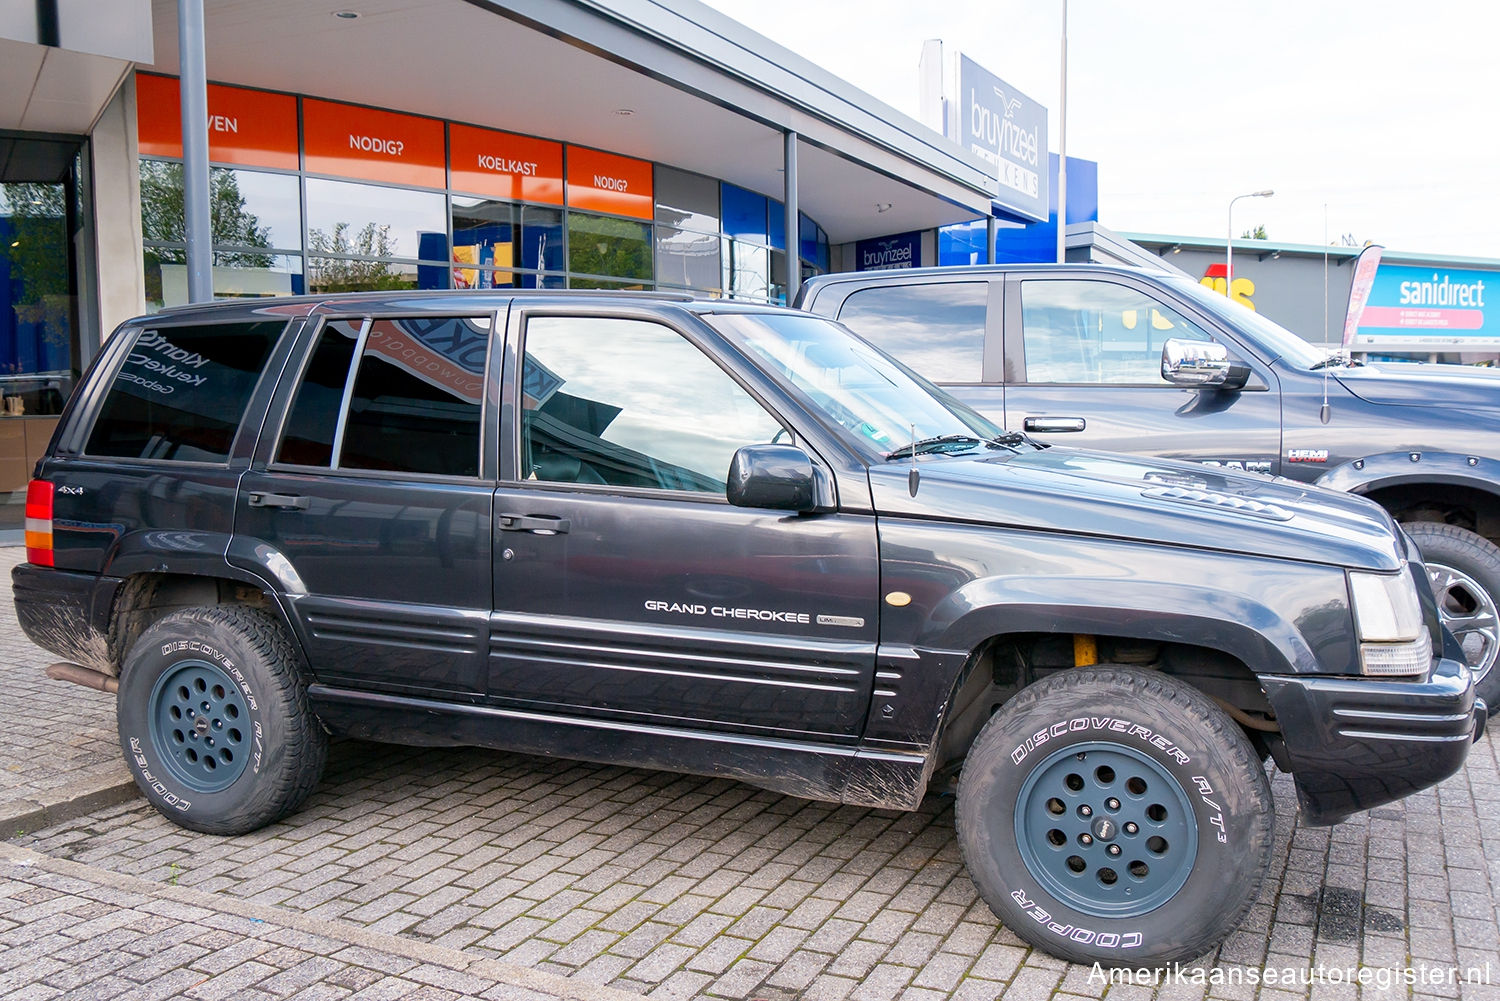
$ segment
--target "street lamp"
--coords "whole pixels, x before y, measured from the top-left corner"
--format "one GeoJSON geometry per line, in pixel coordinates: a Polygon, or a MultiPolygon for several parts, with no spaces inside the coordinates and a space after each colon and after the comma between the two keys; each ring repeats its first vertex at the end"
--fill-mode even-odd
{"type": "Polygon", "coordinates": [[[1236,196],[1230,200],[1228,212],[1228,224],[1226,244],[1226,297],[1232,299],[1232,253],[1233,231],[1232,213],[1235,202],[1245,198],[1259,198],[1270,197],[1275,194],[1271,188],[1259,191],[1243,194],[1236,196]]]}

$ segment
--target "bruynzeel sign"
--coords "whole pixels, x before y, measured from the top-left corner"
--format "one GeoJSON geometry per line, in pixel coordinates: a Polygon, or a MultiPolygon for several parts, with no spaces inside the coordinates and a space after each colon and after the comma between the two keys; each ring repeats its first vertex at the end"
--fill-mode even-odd
{"type": "Polygon", "coordinates": [[[886,237],[857,241],[856,247],[855,271],[888,270],[914,268],[920,265],[921,232],[907,232],[886,237]]]}
{"type": "Polygon", "coordinates": [[[1047,109],[965,56],[959,56],[958,137],[960,144],[994,167],[1001,186],[996,200],[1024,216],[1040,221],[1049,218],[1050,185],[1047,139],[1047,109]]]}
{"type": "Polygon", "coordinates": [[[1365,351],[1401,351],[1494,350],[1500,347],[1500,272],[1380,263],[1350,347],[1365,351]],[[1496,320],[1488,320],[1489,310],[1496,309],[1496,320]]]}

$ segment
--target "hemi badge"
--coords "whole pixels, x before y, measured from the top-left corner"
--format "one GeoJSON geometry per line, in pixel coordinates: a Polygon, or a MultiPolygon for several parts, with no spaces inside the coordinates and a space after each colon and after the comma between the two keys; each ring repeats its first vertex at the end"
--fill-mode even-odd
{"type": "Polygon", "coordinates": [[[1327,463],[1330,452],[1326,449],[1290,449],[1288,453],[1288,461],[1295,463],[1301,462],[1316,463],[1327,463]]]}
{"type": "Polygon", "coordinates": [[[865,619],[861,617],[842,616],[818,614],[816,618],[816,624],[823,626],[841,626],[859,628],[865,626],[865,619]]]}

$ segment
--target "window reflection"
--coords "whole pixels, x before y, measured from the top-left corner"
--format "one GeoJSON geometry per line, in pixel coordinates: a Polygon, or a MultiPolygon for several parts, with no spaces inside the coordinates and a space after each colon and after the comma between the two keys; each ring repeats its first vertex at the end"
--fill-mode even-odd
{"type": "Polygon", "coordinates": [[[306,179],[308,215],[307,249],[310,255],[444,260],[448,259],[446,206],[443,194],[315,178],[306,179]]]}
{"type": "MultiPolygon", "coordinates": [[[[619,278],[634,278],[649,282],[652,277],[652,246],[650,225],[629,220],[576,212],[568,214],[568,268],[572,273],[619,278]]],[[[590,287],[575,280],[572,287],[590,287]]]]}

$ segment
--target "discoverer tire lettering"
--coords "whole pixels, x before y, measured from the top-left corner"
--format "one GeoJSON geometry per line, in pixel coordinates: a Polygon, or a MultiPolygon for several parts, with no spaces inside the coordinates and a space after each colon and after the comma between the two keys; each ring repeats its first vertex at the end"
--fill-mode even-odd
{"type": "Polygon", "coordinates": [[[148,802],[179,825],[207,833],[239,835],[262,827],[298,809],[317,783],[326,758],[327,735],[308,705],[300,662],[281,625],[264,610],[241,606],[216,606],[173,611],[149,627],[132,646],[123,666],[118,699],[119,733],[127,764],[148,802]]]}
{"type": "Polygon", "coordinates": [[[1216,945],[1239,923],[1258,893],[1270,859],[1274,808],[1263,764],[1235,722],[1203,694],[1168,675],[1122,667],[1100,666],[1062,671],[1025,688],[987,722],[967,754],[959,782],[956,827],[964,862],[981,896],[1008,928],[1039,949],[1076,962],[1142,967],[1195,958],[1216,945]]]}

